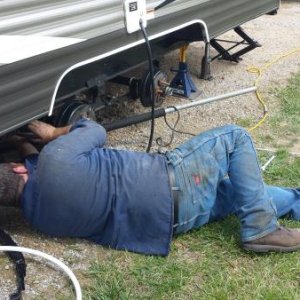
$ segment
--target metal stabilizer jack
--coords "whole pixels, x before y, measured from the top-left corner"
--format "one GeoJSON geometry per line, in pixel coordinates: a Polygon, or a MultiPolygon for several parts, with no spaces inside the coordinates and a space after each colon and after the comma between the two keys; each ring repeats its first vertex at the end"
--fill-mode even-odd
{"type": "Polygon", "coordinates": [[[252,38],[239,26],[238,26],[234,28],[235,33],[243,39],[239,42],[236,42],[232,41],[217,39],[212,39],[210,42],[211,46],[217,50],[218,54],[214,57],[211,59],[213,60],[217,59],[230,61],[238,63],[241,59],[241,56],[256,48],[262,46],[257,41],[252,38]],[[220,43],[221,42],[230,43],[234,45],[226,50],[220,43]],[[242,49],[234,53],[229,53],[231,52],[229,51],[234,49],[239,46],[244,46],[242,49]]]}
{"type": "Polygon", "coordinates": [[[189,98],[190,98],[192,93],[196,93],[197,89],[190,75],[186,61],[186,53],[188,46],[188,44],[180,49],[180,55],[179,66],[178,70],[170,70],[177,73],[171,82],[168,94],[173,95],[183,96],[189,98]]]}
{"type": "MultiPolygon", "coordinates": [[[[244,89],[212,97],[207,98],[181,105],[176,105],[171,107],[165,108],[159,108],[154,111],[154,118],[159,118],[164,116],[167,114],[186,109],[205,104],[230,98],[250,93],[256,91],[257,87],[252,87],[244,89]]],[[[131,125],[136,124],[150,120],[151,120],[151,112],[147,112],[149,113],[145,113],[138,115],[132,116],[125,119],[119,120],[112,123],[106,124],[101,125],[108,131],[130,126],[131,125]]]]}

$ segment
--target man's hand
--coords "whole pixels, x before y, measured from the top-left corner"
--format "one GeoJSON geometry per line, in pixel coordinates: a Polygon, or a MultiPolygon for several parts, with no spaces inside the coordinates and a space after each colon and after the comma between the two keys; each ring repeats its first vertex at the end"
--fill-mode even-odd
{"type": "Polygon", "coordinates": [[[39,121],[36,120],[29,123],[28,128],[35,134],[37,138],[36,139],[32,139],[32,141],[46,143],[51,141],[55,139],[60,136],[68,133],[71,127],[71,125],[63,127],[57,128],[49,124],[39,121]]]}

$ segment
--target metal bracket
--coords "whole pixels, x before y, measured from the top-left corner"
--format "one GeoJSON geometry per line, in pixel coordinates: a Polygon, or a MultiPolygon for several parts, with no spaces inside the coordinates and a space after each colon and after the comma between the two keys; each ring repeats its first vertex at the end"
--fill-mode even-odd
{"type": "Polygon", "coordinates": [[[201,71],[200,78],[206,80],[212,80],[213,78],[212,74],[211,76],[211,72],[210,65],[212,60],[210,56],[210,42],[206,42],[205,45],[205,54],[202,59],[201,67],[201,71]]]}

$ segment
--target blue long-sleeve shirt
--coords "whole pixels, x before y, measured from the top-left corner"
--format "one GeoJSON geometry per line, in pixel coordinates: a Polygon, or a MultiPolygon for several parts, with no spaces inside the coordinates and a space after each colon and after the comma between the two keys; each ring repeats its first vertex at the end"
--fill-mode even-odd
{"type": "Polygon", "coordinates": [[[24,215],[35,228],[49,235],[56,236],[82,237],[113,248],[155,255],[167,255],[172,235],[173,215],[173,204],[165,157],[161,155],[117,150],[103,148],[106,138],[106,133],[103,127],[94,122],[86,120],[80,120],[72,128],[69,134],[60,137],[46,145],[41,152],[38,158],[26,160],[26,165],[29,170],[29,179],[24,189],[22,203],[24,215]]]}

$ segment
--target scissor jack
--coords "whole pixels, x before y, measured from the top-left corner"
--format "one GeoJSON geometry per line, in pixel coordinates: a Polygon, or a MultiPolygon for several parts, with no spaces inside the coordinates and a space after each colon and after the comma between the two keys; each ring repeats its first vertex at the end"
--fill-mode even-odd
{"type": "Polygon", "coordinates": [[[254,49],[261,46],[262,45],[248,35],[240,26],[238,26],[234,28],[234,32],[239,36],[243,39],[242,40],[238,42],[226,40],[218,39],[212,39],[210,43],[212,47],[216,49],[218,53],[219,54],[212,58],[212,61],[216,59],[225,60],[234,62],[238,63],[241,59],[241,56],[254,49]],[[233,44],[233,46],[226,49],[220,44],[220,42],[229,43],[233,44]],[[243,48],[239,50],[234,53],[229,53],[231,52],[229,51],[234,49],[239,46],[242,46],[243,48]]]}

